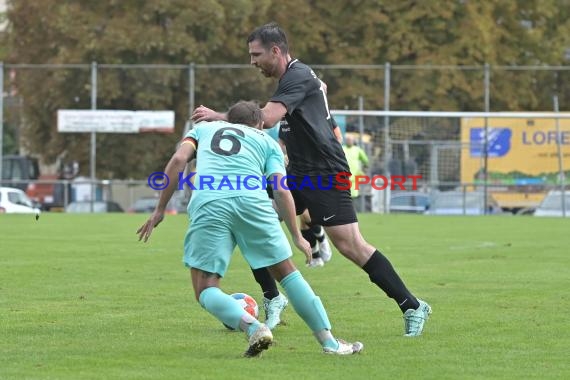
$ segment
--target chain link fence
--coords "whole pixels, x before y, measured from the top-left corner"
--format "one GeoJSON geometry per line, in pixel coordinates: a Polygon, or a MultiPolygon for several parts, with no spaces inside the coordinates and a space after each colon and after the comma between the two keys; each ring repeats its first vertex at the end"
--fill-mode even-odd
{"type": "MultiPolygon", "coordinates": [[[[436,109],[440,111],[505,111],[552,110],[554,106],[552,94],[558,94],[563,109],[567,102],[564,84],[570,80],[570,66],[429,66],[387,65],[313,65],[316,74],[327,83],[329,102],[344,133],[354,133],[370,158],[367,174],[421,175],[420,188],[425,191],[480,188],[482,182],[495,190],[491,193],[506,208],[517,209],[535,206],[549,189],[557,188],[566,174],[569,142],[565,120],[560,120],[561,134],[556,136],[555,119],[539,121],[532,126],[517,126],[513,128],[528,128],[525,141],[519,140],[529,152],[536,146],[546,148],[535,156],[522,154],[505,177],[504,168],[494,168],[500,157],[485,157],[474,148],[475,141],[463,135],[465,119],[459,116],[445,117],[371,115],[358,111],[401,109],[400,105],[413,103],[417,109],[436,109]],[[512,85],[523,82],[533,89],[532,96],[521,98],[512,85]],[[548,168],[541,172],[531,163],[539,159],[548,168]],[[349,89],[341,84],[347,79],[359,84],[349,89]],[[545,163],[548,157],[555,167],[545,163]],[[531,165],[532,173],[523,172],[531,165]],[[415,91],[420,86],[426,91],[415,91]]],[[[114,65],[110,64],[42,65],[0,63],[0,85],[3,95],[0,100],[0,156],[13,151],[36,156],[39,152],[57,163],[65,161],[65,152],[71,149],[80,153],[83,180],[101,185],[95,174],[108,179],[99,197],[117,200],[125,210],[139,197],[155,194],[146,183],[145,173],[132,172],[136,164],[149,159],[143,150],[134,155],[123,148],[137,145],[143,136],[110,134],[77,134],[71,139],[64,139],[53,127],[58,109],[123,109],[132,110],[173,109],[176,114],[176,135],[145,135],[144,140],[152,139],[166,161],[180,137],[189,127],[188,118],[196,105],[203,104],[216,109],[225,109],[229,104],[228,99],[255,99],[262,102],[270,98],[276,83],[264,77],[249,65],[213,65],[199,64],[171,65],[114,65]],[[29,143],[26,115],[34,114],[42,125],[40,141],[55,141],[49,149],[29,143]],[[112,160],[101,146],[118,151],[125,150],[123,160],[112,160]],[[31,92],[41,94],[29,99],[21,95],[31,92]]],[[[52,175],[41,180],[65,185],[67,196],[61,195],[63,205],[76,197],[69,187],[72,177],[61,176],[62,168],[57,165],[42,165],[39,172],[52,175]]],[[[32,183],[38,179],[16,174],[3,160],[0,169],[2,185],[32,183]]],[[[373,188],[365,185],[360,210],[372,210],[373,188]]],[[[490,125],[491,130],[510,129],[510,125],[490,125]]],[[[485,127],[482,120],[474,129],[485,127]]]]}

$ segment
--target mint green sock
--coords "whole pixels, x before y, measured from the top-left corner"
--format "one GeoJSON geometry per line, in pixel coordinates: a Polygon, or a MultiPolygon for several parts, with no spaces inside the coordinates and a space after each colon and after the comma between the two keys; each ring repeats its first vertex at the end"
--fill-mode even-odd
{"type": "Polygon", "coordinates": [[[337,350],[339,346],[339,343],[337,339],[335,339],[330,330],[322,330],[319,332],[314,332],[314,335],[324,349],[324,347],[336,350],[337,350]]]}
{"type": "Polygon", "coordinates": [[[284,289],[294,309],[314,333],[320,332],[323,330],[330,330],[331,326],[326,312],[319,297],[317,297],[310,286],[305,280],[298,270],[291,273],[281,280],[280,284],[284,289]]]}
{"type": "Polygon", "coordinates": [[[210,287],[203,290],[200,294],[199,301],[202,307],[214,316],[224,324],[236,330],[241,330],[249,333],[250,332],[244,328],[249,328],[253,325],[257,326],[251,331],[255,331],[259,323],[238,304],[233,297],[225,293],[220,289],[216,287],[210,287]],[[241,322],[242,318],[246,322],[247,326],[242,326],[241,322]]]}

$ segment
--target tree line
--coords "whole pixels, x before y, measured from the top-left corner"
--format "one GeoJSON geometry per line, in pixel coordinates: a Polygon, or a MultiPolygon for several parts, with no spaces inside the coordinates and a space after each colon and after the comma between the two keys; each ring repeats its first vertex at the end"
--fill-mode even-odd
{"type": "MultiPolygon", "coordinates": [[[[255,27],[270,21],[277,21],[288,33],[292,55],[311,65],[372,65],[350,70],[341,68],[317,69],[317,74],[327,83],[331,108],[357,109],[359,96],[365,98],[365,109],[384,109],[384,72],[379,65],[392,64],[390,108],[400,110],[482,111],[484,106],[483,67],[491,64],[491,111],[547,111],[552,109],[552,93],[559,96],[561,109],[568,108],[570,71],[563,67],[553,70],[516,70],[521,66],[565,66],[570,60],[570,0],[490,0],[396,1],[346,0],[315,1],[307,0],[165,0],[158,2],[127,0],[92,1],[88,0],[9,0],[0,58],[4,63],[57,64],[179,64],[249,64],[246,38],[255,27]]],[[[134,135],[101,134],[97,136],[97,176],[104,178],[142,178],[163,166],[179,140],[188,116],[188,70],[168,69],[107,67],[98,69],[97,109],[157,110],[167,109],[176,111],[176,133],[171,135],[142,134],[134,135]]],[[[89,135],[56,133],[57,109],[91,109],[91,72],[80,68],[19,68],[5,74],[5,91],[15,94],[18,107],[5,107],[6,132],[19,135],[26,149],[49,163],[64,155],[81,163],[83,175],[88,173],[89,135]]],[[[267,100],[276,85],[252,68],[227,69],[202,67],[196,71],[196,102],[222,110],[239,99],[267,100]]]]}

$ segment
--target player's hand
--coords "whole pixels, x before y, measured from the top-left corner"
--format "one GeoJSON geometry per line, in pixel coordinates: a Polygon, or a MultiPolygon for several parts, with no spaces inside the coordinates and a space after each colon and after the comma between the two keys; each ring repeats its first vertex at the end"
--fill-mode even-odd
{"type": "Polygon", "coordinates": [[[144,240],[142,241],[147,242],[154,228],[160,224],[164,218],[164,214],[160,213],[154,212],[150,217],[136,232],[139,236],[139,241],[144,240]]]}
{"type": "Polygon", "coordinates": [[[293,241],[295,245],[299,250],[305,254],[306,258],[306,264],[309,264],[312,258],[312,250],[309,242],[303,238],[301,234],[298,235],[293,237],[293,241]]]}
{"type": "Polygon", "coordinates": [[[201,105],[195,109],[192,114],[191,118],[194,122],[209,121],[218,120],[218,113],[213,110],[202,105],[201,105]]]}

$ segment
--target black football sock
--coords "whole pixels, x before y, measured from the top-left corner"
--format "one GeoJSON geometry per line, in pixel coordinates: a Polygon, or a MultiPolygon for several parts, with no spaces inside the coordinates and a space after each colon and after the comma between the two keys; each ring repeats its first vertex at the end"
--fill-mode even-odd
{"type": "Polygon", "coordinates": [[[324,228],[320,225],[313,225],[312,227],[311,225],[311,230],[315,237],[319,242],[322,242],[325,238],[325,233],[324,228]]]}
{"type": "Polygon", "coordinates": [[[320,257],[320,253],[316,248],[317,244],[317,240],[311,229],[300,229],[301,233],[304,239],[308,241],[312,249],[313,254],[312,255],[313,258],[318,258],[320,257]]]}
{"type": "Polygon", "coordinates": [[[368,273],[370,280],[383,290],[388,296],[396,301],[403,313],[404,312],[409,309],[416,309],[419,307],[419,303],[415,297],[411,294],[386,257],[376,250],[362,269],[368,273]]]}
{"type": "Polygon", "coordinates": [[[277,283],[271,275],[269,270],[265,267],[257,269],[251,269],[253,274],[256,281],[260,286],[262,290],[264,297],[270,300],[278,296],[279,295],[279,291],[277,287],[277,283]]]}

